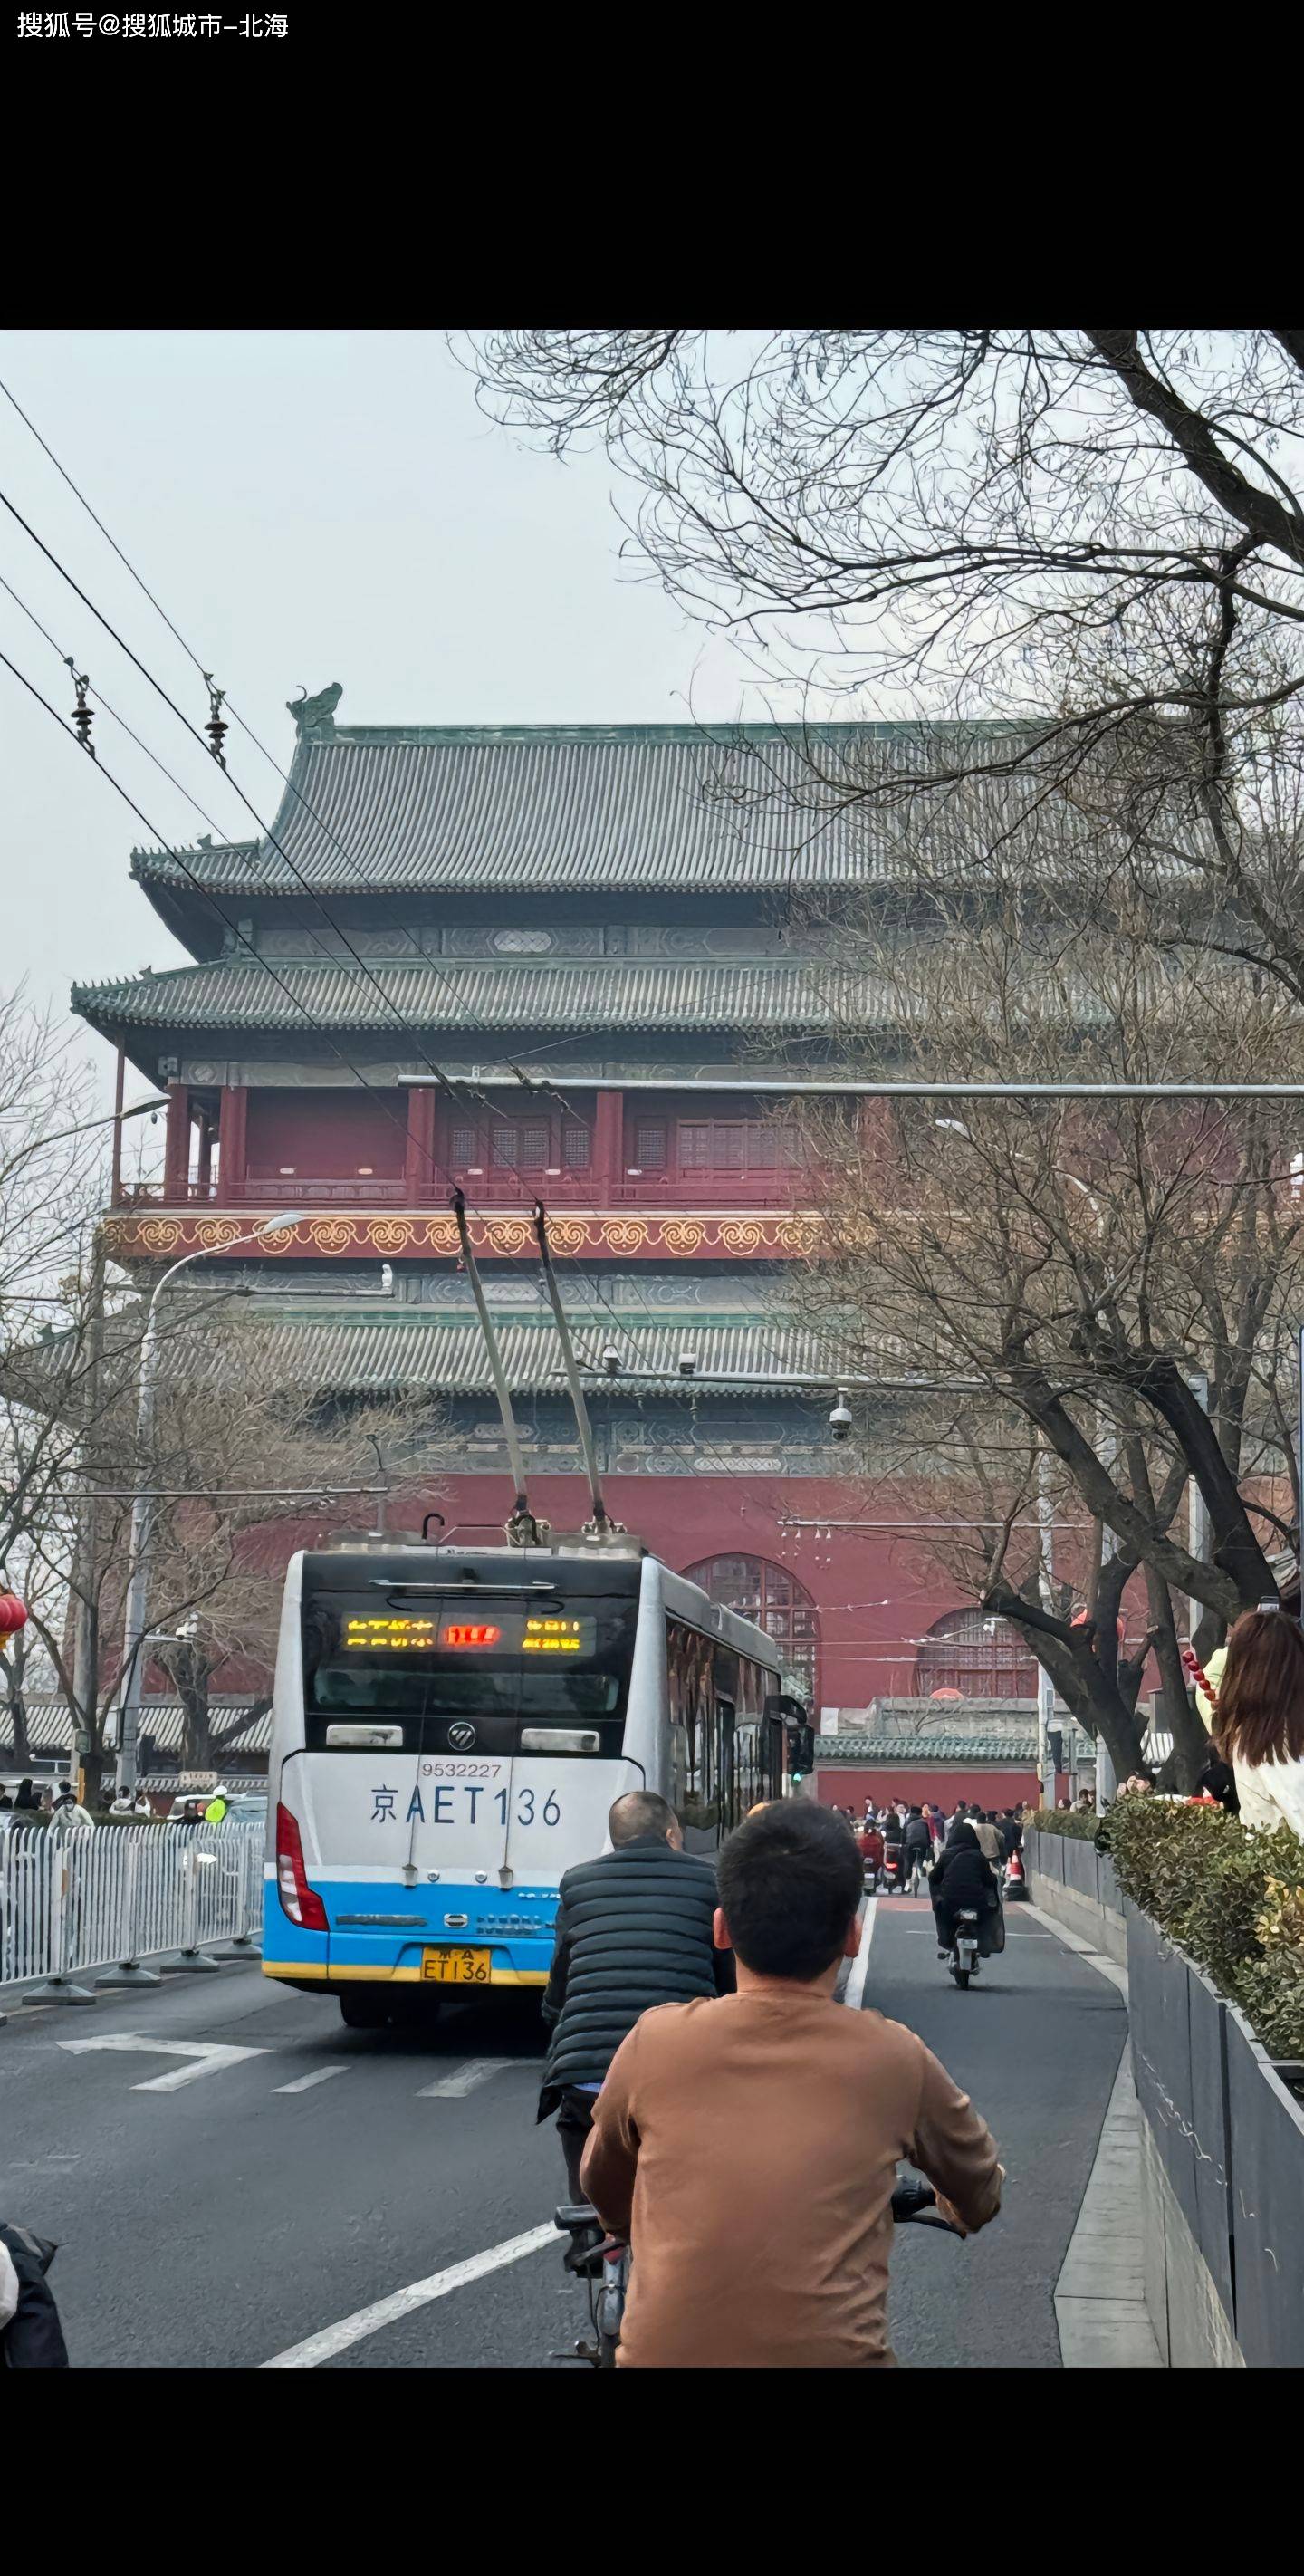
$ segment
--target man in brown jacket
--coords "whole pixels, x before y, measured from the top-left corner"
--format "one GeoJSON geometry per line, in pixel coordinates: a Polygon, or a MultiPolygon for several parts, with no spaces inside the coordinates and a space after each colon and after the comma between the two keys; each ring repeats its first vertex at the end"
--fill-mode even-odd
{"type": "Polygon", "coordinates": [[[736,1953],[737,1994],[648,2010],[618,2049],[600,2094],[581,2171],[581,2187],[612,2234],[631,2243],[634,2261],[618,2359],[623,2366],[875,2366],[893,2362],[885,2331],[895,2168],[906,2157],[935,2184],[945,2214],[972,2232],[997,2214],[1003,2174],[987,2127],[924,2044],[903,2026],[833,2001],[840,1965],[858,1952],[861,1859],[841,1817],[806,1801],[783,1801],[747,1819],[722,1849],[715,1940],[736,1953]]]}

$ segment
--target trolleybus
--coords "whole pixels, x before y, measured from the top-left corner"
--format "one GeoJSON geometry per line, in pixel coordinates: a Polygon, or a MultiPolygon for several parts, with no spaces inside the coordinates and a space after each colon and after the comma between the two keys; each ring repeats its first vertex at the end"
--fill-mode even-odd
{"type": "Polygon", "coordinates": [[[270,1759],[263,1972],[297,1987],[336,1995],[346,2024],[371,2027],[418,2009],[446,1989],[543,1987],[551,1959],[558,1884],[565,1869],[606,1849],[608,1808],[621,1792],[645,1786],[665,1796],[682,1821],[687,1849],[709,1853],[751,1805],[783,1793],[785,1718],[805,1715],[783,1692],[778,1652],[769,1637],[630,1541],[580,1539],[474,1549],[381,1542],[296,1554],[288,1569],[278,1650],[270,1759]]]}

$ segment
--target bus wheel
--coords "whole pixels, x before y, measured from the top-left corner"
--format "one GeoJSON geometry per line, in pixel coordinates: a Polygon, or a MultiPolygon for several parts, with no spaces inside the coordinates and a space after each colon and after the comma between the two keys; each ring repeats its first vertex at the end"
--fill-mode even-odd
{"type": "Polygon", "coordinates": [[[359,1988],[339,1993],[337,1998],[342,2019],[349,2029],[375,2030],[387,2026],[390,2018],[389,2000],[383,1990],[359,1988]]]}

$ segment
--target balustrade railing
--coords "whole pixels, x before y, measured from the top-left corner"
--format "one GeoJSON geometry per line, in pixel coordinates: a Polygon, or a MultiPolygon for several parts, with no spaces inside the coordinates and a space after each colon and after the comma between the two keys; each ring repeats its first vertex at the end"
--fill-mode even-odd
{"type": "Polygon", "coordinates": [[[723,1207],[762,1209],[794,1207],[809,1196],[799,1172],[661,1171],[605,1177],[595,1170],[524,1171],[487,1168],[434,1172],[413,1187],[403,1177],[252,1177],[230,1182],[190,1180],[181,1193],[159,1180],[120,1183],[113,1202],[118,1209],[210,1206],[224,1209],[285,1207],[445,1207],[454,1184],[462,1187],[472,1207],[528,1206],[539,1196],[551,1207],[637,1206],[650,1210],[684,1211],[723,1207]]]}

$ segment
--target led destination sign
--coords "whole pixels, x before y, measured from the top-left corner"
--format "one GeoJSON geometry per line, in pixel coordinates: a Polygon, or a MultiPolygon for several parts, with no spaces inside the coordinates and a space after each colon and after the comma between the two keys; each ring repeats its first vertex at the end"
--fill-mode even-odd
{"type": "Polygon", "coordinates": [[[478,1622],[457,1618],[401,1613],[345,1615],[341,1645],[346,1653],[367,1656],[401,1653],[409,1655],[475,1652],[539,1656],[585,1656],[594,1653],[597,1623],[595,1617],[545,1616],[504,1611],[498,1622],[478,1622]]]}

